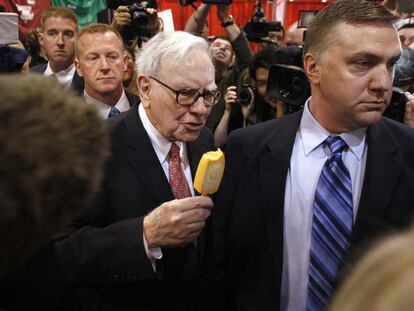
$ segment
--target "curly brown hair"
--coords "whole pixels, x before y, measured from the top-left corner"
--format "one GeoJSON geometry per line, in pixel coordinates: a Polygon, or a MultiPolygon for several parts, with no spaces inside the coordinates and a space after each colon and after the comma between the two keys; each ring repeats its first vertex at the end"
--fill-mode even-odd
{"type": "Polygon", "coordinates": [[[102,176],[102,167],[109,154],[107,133],[104,121],[100,119],[95,110],[69,90],[65,89],[52,79],[39,75],[0,75],[0,93],[2,97],[0,108],[0,249],[6,268],[23,260],[23,254],[29,254],[39,244],[47,239],[60,227],[69,221],[77,210],[88,206],[99,188],[102,176]]]}

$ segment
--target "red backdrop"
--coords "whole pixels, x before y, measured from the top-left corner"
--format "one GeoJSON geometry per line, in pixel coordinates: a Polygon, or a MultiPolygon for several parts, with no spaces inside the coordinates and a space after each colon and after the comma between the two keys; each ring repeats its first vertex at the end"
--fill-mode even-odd
{"type": "MultiPolygon", "coordinates": [[[[286,4],[285,19],[285,25],[287,26],[299,19],[299,10],[319,10],[334,0],[329,0],[325,3],[322,3],[321,0],[296,0],[293,2],[288,1],[286,4]]],[[[176,30],[183,30],[187,20],[194,11],[194,9],[190,6],[182,7],[178,4],[178,0],[160,0],[159,2],[160,10],[170,9],[172,10],[176,30]]],[[[243,26],[251,17],[257,0],[233,0],[231,7],[231,13],[239,26],[243,26]]],[[[210,35],[216,35],[225,33],[220,24],[216,16],[216,9],[214,5],[208,17],[208,21],[210,26],[210,35]]],[[[273,1],[262,1],[266,12],[267,19],[272,20],[273,5],[273,1]]],[[[198,6],[202,2],[198,1],[194,4],[198,6]]]]}

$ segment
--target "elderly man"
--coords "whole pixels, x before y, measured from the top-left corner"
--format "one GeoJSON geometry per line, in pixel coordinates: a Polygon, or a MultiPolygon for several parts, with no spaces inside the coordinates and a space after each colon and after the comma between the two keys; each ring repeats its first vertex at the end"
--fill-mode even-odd
{"type": "MultiPolygon", "coordinates": [[[[137,80],[141,104],[115,118],[109,120],[109,127],[112,143],[112,157],[108,163],[101,194],[91,208],[83,211],[72,223],[71,228],[57,239],[56,246],[69,277],[74,284],[95,289],[106,310],[124,310],[130,308],[136,310],[196,310],[199,281],[206,245],[203,229],[213,206],[211,198],[195,195],[193,187],[193,179],[200,157],[214,146],[212,135],[204,126],[209,113],[221,95],[216,89],[213,65],[206,40],[184,32],[168,33],[159,33],[146,44],[138,60],[138,76],[137,80]]],[[[113,61],[110,53],[107,62],[113,61]]]]}
{"type": "Polygon", "coordinates": [[[67,87],[74,89],[77,93],[81,94],[83,90],[83,79],[76,74],[74,63],[75,53],[74,42],[77,30],[77,19],[75,13],[70,9],[62,7],[51,7],[43,12],[41,18],[41,26],[39,36],[39,43],[44,50],[48,58],[48,63],[35,66],[31,68],[32,72],[40,73],[46,76],[53,76],[61,84],[67,87]]]}
{"type": "MultiPolygon", "coordinates": [[[[230,135],[226,149],[226,172],[215,203],[214,231],[217,235],[218,260],[222,265],[227,282],[230,310],[325,310],[337,281],[338,272],[358,246],[391,230],[399,229],[409,225],[414,214],[413,202],[414,166],[412,159],[414,147],[414,131],[401,123],[382,117],[392,95],[393,68],[401,53],[401,45],[394,24],[395,18],[387,9],[375,2],[360,0],[338,0],[319,12],[309,26],[304,46],[304,68],[310,81],[312,97],[306,103],[303,111],[253,127],[237,131],[230,135]]],[[[413,96],[409,96],[406,113],[410,112],[414,103],[413,96]]]]}
{"type": "Polygon", "coordinates": [[[114,116],[128,109],[139,101],[138,97],[125,91],[123,87],[123,77],[127,67],[127,59],[121,35],[117,31],[107,24],[91,24],[80,31],[77,36],[75,44],[76,50],[76,56],[75,63],[78,74],[84,78],[85,82],[84,96],[87,103],[94,106],[98,111],[102,118],[106,119],[114,116]]]}

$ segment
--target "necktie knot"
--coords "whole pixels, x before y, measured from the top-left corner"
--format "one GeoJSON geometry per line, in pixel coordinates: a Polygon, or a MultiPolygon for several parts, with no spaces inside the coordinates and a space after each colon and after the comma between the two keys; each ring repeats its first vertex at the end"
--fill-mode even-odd
{"type": "Polygon", "coordinates": [[[332,153],[332,154],[336,154],[341,153],[347,148],[347,145],[340,136],[329,136],[325,141],[324,143],[328,146],[332,153]]]}
{"type": "Polygon", "coordinates": [[[120,113],[119,109],[115,107],[111,107],[108,117],[109,118],[113,117],[119,114],[120,114],[120,113]]]}
{"type": "Polygon", "coordinates": [[[180,148],[177,144],[173,143],[172,144],[170,150],[170,157],[174,157],[179,156],[180,148]]]}

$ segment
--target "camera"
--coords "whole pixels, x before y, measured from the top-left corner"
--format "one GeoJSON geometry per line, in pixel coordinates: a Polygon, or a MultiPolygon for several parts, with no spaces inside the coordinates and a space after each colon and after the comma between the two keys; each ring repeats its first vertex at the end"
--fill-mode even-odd
{"type": "Polygon", "coordinates": [[[157,13],[149,14],[147,11],[148,8],[157,8],[156,3],[152,1],[130,0],[122,0],[119,5],[123,5],[128,7],[129,12],[131,16],[131,21],[130,25],[126,26],[121,32],[123,39],[126,44],[131,45],[136,38],[145,37],[151,38],[158,30],[159,23],[157,13]]]}
{"type": "Polygon", "coordinates": [[[237,95],[238,103],[242,106],[247,106],[251,103],[252,99],[252,95],[249,84],[243,84],[237,88],[237,95]]]}
{"type": "Polygon", "coordinates": [[[267,41],[262,39],[266,37],[267,37],[271,31],[282,31],[282,27],[281,22],[277,21],[273,22],[259,21],[250,21],[244,26],[244,30],[246,34],[247,39],[252,42],[263,42],[267,41]]]}
{"type": "MultiPolygon", "coordinates": [[[[273,22],[267,22],[265,19],[265,11],[262,7],[261,1],[259,0],[256,5],[251,20],[244,25],[244,30],[246,34],[247,40],[254,42],[267,42],[269,41],[262,39],[269,36],[269,32],[275,31],[282,31],[283,29],[281,22],[277,21],[273,22]]],[[[269,43],[274,43],[270,41],[269,43]]]]}
{"type": "Polygon", "coordinates": [[[404,121],[405,106],[406,106],[407,99],[405,94],[404,91],[397,87],[393,87],[393,90],[391,99],[389,104],[387,108],[384,112],[383,115],[396,121],[403,123],[404,121]]]}
{"type": "Polygon", "coordinates": [[[131,23],[130,25],[136,29],[143,29],[148,26],[149,20],[149,15],[147,11],[146,10],[147,7],[141,2],[136,2],[138,3],[132,3],[134,4],[128,6],[129,12],[131,16],[131,23]]]}
{"type": "Polygon", "coordinates": [[[276,99],[288,104],[288,109],[290,113],[302,109],[307,99],[310,95],[310,86],[306,75],[302,68],[290,65],[273,65],[270,67],[267,87],[267,94],[269,98],[276,99]]]}

